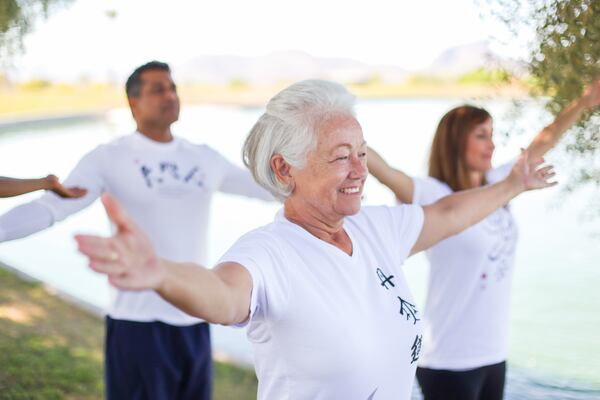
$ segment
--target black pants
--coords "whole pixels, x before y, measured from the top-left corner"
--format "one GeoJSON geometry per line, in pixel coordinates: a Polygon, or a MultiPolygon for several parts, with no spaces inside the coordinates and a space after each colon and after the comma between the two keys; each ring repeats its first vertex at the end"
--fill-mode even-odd
{"type": "Polygon", "coordinates": [[[470,370],[462,371],[441,370],[425,368],[417,368],[417,378],[425,400],[502,400],[503,398],[506,370],[506,361],[496,364],[482,367],[470,370]]]}
{"type": "Polygon", "coordinates": [[[175,326],[159,322],[138,322],[114,319],[106,317],[105,369],[105,391],[107,400],[210,400],[212,392],[212,362],[209,326],[206,322],[190,326],[175,326]]]}

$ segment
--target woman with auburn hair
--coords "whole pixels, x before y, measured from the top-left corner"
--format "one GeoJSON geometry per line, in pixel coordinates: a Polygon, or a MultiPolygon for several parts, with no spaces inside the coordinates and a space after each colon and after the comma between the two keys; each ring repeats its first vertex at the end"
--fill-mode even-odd
{"type": "MultiPolygon", "coordinates": [[[[426,400],[498,400],[503,398],[508,348],[508,315],[510,290],[517,236],[517,230],[509,206],[505,205],[472,227],[433,246],[427,252],[430,268],[424,318],[423,351],[418,364],[417,377],[426,400]]],[[[506,177],[515,161],[493,168],[491,162],[494,150],[492,117],[485,109],[464,105],[451,110],[442,117],[433,140],[429,162],[429,176],[423,179],[410,177],[401,171],[391,167],[371,148],[368,154],[368,166],[371,174],[393,191],[400,202],[425,206],[455,192],[492,184],[506,177]]],[[[583,112],[600,105],[600,79],[586,88],[581,97],[569,104],[554,121],[537,135],[527,149],[530,159],[540,158],[556,145],[566,130],[576,122],[583,112]]]]}

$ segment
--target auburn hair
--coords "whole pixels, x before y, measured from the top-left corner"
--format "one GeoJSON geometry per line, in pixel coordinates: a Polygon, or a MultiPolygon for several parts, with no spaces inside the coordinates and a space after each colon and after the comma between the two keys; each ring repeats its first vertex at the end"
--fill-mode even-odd
{"type": "MultiPolygon", "coordinates": [[[[466,190],[478,186],[471,181],[465,159],[468,137],[476,125],[480,124],[491,118],[490,114],[484,109],[468,105],[464,105],[452,109],[443,116],[439,123],[432,143],[429,162],[429,176],[444,182],[454,191],[466,190]]],[[[484,180],[481,184],[485,184],[484,180]]]]}

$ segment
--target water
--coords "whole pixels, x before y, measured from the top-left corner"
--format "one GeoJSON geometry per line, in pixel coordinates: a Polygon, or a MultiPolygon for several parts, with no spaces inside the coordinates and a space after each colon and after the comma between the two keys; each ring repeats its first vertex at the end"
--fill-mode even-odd
{"type": "MultiPolygon", "coordinates": [[[[600,279],[600,239],[591,236],[599,221],[582,221],[581,213],[587,199],[576,196],[560,198],[560,187],[524,195],[514,201],[513,208],[520,232],[512,299],[508,399],[600,399],[600,292],[595,288],[600,279]]],[[[110,291],[104,278],[89,271],[85,266],[85,261],[76,251],[72,237],[75,232],[108,233],[108,225],[101,205],[96,204],[47,230],[24,239],[0,245],[0,259],[81,299],[101,307],[108,305],[110,291]]],[[[22,177],[42,176],[52,172],[64,178],[81,156],[99,144],[134,130],[129,110],[110,111],[106,120],[5,131],[0,134],[0,175],[22,177]]],[[[457,100],[408,99],[360,102],[357,115],[363,127],[366,140],[394,165],[411,174],[424,175],[428,147],[437,122],[443,113],[461,102],[457,100]]],[[[180,120],[174,127],[174,132],[194,142],[205,142],[240,165],[240,146],[246,134],[262,111],[252,108],[198,106],[184,108],[180,120]]],[[[218,194],[213,205],[209,259],[214,262],[243,232],[271,221],[279,206],[218,194]]],[[[541,114],[539,106],[532,104],[518,124],[526,133],[498,146],[495,162],[499,163],[513,158],[521,147],[526,146],[548,116],[541,114]]],[[[252,363],[252,353],[243,330],[215,326],[213,337],[215,350],[241,362],[252,363]]],[[[418,255],[407,261],[405,269],[418,304],[423,306],[427,269],[424,256],[418,255]]],[[[365,188],[365,204],[393,204],[393,196],[372,178],[365,188]]],[[[39,195],[0,200],[0,213],[39,195]]],[[[509,105],[505,101],[484,104],[494,115],[501,116],[509,105]]],[[[558,162],[558,171],[568,168],[568,163],[558,162]]],[[[496,129],[504,124],[497,118],[496,129]]]]}

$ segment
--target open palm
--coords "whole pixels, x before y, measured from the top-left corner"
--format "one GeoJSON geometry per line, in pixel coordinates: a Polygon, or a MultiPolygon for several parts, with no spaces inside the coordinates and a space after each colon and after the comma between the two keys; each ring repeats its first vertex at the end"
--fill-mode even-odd
{"type": "Polygon", "coordinates": [[[541,159],[530,161],[528,158],[528,152],[524,150],[515,164],[510,174],[510,178],[513,179],[521,185],[526,190],[533,190],[546,188],[556,185],[556,182],[550,180],[556,175],[552,165],[543,165],[545,160],[541,159]]]}
{"type": "Polygon", "coordinates": [[[107,275],[110,283],[121,289],[133,290],[158,289],[164,277],[164,268],[155,253],[152,244],[145,234],[140,230],[125,212],[115,199],[107,194],[102,194],[102,201],[109,217],[117,229],[116,233],[108,238],[90,235],[76,235],[79,251],[89,258],[89,267],[97,272],[107,275]]]}

